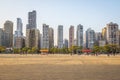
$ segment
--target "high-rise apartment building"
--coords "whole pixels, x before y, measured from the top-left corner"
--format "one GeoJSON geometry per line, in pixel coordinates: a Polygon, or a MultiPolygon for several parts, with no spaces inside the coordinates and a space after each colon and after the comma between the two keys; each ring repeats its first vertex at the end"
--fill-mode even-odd
{"type": "Polygon", "coordinates": [[[117,45],[119,45],[120,47],[120,30],[118,30],[117,33],[117,45]]]}
{"type": "Polygon", "coordinates": [[[102,36],[102,33],[100,32],[96,32],[95,35],[95,44],[99,46],[99,41],[103,40],[102,41],[104,40],[102,36]]]}
{"type": "Polygon", "coordinates": [[[77,46],[79,46],[83,47],[83,25],[79,24],[77,27],[77,31],[76,35],[78,36],[76,36],[77,40],[76,38],[77,44],[77,46]]]}
{"type": "Polygon", "coordinates": [[[43,36],[42,41],[43,39],[42,44],[43,42],[42,47],[44,49],[49,49],[49,25],[43,24],[43,36]]]}
{"type": "Polygon", "coordinates": [[[97,41],[102,40],[102,33],[100,32],[96,32],[95,34],[95,38],[97,41]]]}
{"type": "Polygon", "coordinates": [[[43,36],[44,35],[40,34],[40,48],[43,48],[42,44],[43,46],[43,36]]]}
{"type": "Polygon", "coordinates": [[[75,46],[74,45],[74,26],[70,26],[69,31],[69,47],[75,46]]]}
{"type": "Polygon", "coordinates": [[[4,32],[2,28],[0,28],[0,46],[3,46],[4,44],[4,32]]]}
{"type": "Polygon", "coordinates": [[[37,28],[36,17],[36,11],[34,9],[33,11],[28,13],[28,20],[27,29],[36,29],[37,28]]]}
{"type": "Polygon", "coordinates": [[[118,44],[117,41],[117,34],[118,28],[118,24],[111,22],[110,23],[106,25],[107,33],[106,35],[107,39],[107,43],[110,44],[118,44]]]}
{"type": "Polygon", "coordinates": [[[4,46],[8,48],[12,48],[13,46],[13,22],[9,21],[6,21],[4,24],[4,46]]]}
{"type": "Polygon", "coordinates": [[[86,35],[86,42],[85,40],[86,44],[86,48],[93,48],[93,47],[95,43],[95,31],[90,28],[88,30],[87,28],[86,35]]]}
{"type": "Polygon", "coordinates": [[[54,32],[53,28],[49,28],[49,48],[53,48],[54,46],[54,32]]]}
{"type": "Polygon", "coordinates": [[[63,48],[63,25],[59,25],[58,28],[58,48],[63,48]]]}
{"type": "Polygon", "coordinates": [[[28,22],[26,32],[26,47],[28,47],[32,48],[33,47],[40,48],[40,32],[37,28],[36,17],[36,12],[34,9],[33,11],[28,13],[28,22]]]}
{"type": "Polygon", "coordinates": [[[27,29],[26,32],[26,47],[32,48],[33,47],[40,48],[40,31],[37,29],[27,29]]]}
{"type": "Polygon", "coordinates": [[[107,28],[105,26],[102,30],[102,38],[103,40],[107,40],[107,28]]]}
{"type": "Polygon", "coordinates": [[[25,37],[24,39],[22,30],[23,24],[21,18],[17,18],[17,28],[15,32],[14,39],[13,43],[14,41],[14,48],[20,48],[25,47],[25,37]]]}
{"type": "Polygon", "coordinates": [[[66,38],[64,41],[64,47],[67,48],[68,48],[68,40],[66,38]]]}
{"type": "Polygon", "coordinates": [[[25,37],[21,36],[19,37],[15,37],[14,42],[14,48],[18,48],[19,49],[25,47],[25,37]]]}
{"type": "Polygon", "coordinates": [[[17,18],[17,28],[15,32],[15,36],[19,36],[17,37],[22,36],[23,36],[22,28],[23,26],[22,19],[21,18],[17,18]]]}

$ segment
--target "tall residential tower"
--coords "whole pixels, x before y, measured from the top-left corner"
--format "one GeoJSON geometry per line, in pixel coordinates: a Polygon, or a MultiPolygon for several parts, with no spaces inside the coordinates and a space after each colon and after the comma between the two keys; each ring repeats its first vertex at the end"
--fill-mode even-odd
{"type": "Polygon", "coordinates": [[[13,46],[13,22],[12,22],[8,20],[4,23],[4,33],[5,31],[4,36],[4,46],[8,48],[12,48],[13,46]]]}
{"type": "Polygon", "coordinates": [[[54,32],[53,28],[49,28],[49,48],[53,48],[54,46],[54,32]]]}
{"type": "Polygon", "coordinates": [[[17,18],[17,28],[15,32],[15,35],[18,36],[23,36],[22,28],[23,26],[22,19],[21,18],[17,18]]]}
{"type": "Polygon", "coordinates": [[[28,13],[28,20],[27,29],[36,29],[37,28],[36,17],[36,11],[34,9],[33,11],[28,13]]]}
{"type": "Polygon", "coordinates": [[[76,36],[77,40],[76,38],[77,44],[77,46],[79,46],[83,47],[83,25],[79,24],[77,27],[77,38],[76,36]]]}
{"type": "Polygon", "coordinates": [[[108,45],[109,44],[118,44],[117,41],[117,32],[119,29],[118,28],[118,24],[111,22],[110,23],[106,25],[107,32],[106,36],[108,45]]]}
{"type": "Polygon", "coordinates": [[[22,29],[23,25],[22,20],[21,18],[17,18],[17,28],[15,32],[14,39],[14,48],[21,48],[25,47],[25,37],[23,35],[22,29]]]}
{"type": "Polygon", "coordinates": [[[58,28],[58,48],[63,48],[63,25],[59,25],[58,28]]]}
{"type": "Polygon", "coordinates": [[[42,48],[45,49],[49,49],[49,25],[43,24],[43,36],[42,41],[43,39],[42,44],[42,48]]]}
{"type": "Polygon", "coordinates": [[[36,17],[36,12],[34,9],[33,11],[28,13],[28,22],[26,32],[26,47],[28,47],[32,48],[33,47],[40,48],[40,32],[37,28],[36,17]]]}
{"type": "Polygon", "coordinates": [[[70,26],[69,31],[69,47],[75,46],[74,45],[74,26],[70,26]]]}
{"type": "Polygon", "coordinates": [[[95,43],[95,31],[90,28],[88,30],[87,28],[86,35],[86,42],[85,40],[86,44],[86,48],[93,48],[93,47],[95,43]]]}

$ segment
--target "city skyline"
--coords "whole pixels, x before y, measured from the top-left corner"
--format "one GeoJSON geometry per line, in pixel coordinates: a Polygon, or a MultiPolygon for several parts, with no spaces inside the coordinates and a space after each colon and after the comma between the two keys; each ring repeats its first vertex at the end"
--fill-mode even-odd
{"type": "Polygon", "coordinates": [[[77,27],[76,35],[75,35],[74,34],[74,26],[72,25],[70,26],[69,31],[69,45],[67,45],[68,43],[67,39],[64,39],[65,40],[67,41],[63,42],[63,29],[63,25],[59,25],[58,28],[58,35],[57,37],[58,41],[58,45],[53,46],[54,44],[54,29],[50,27],[49,29],[49,25],[43,24],[43,33],[41,36],[40,31],[40,30],[36,28],[36,12],[34,9],[32,12],[28,12],[28,24],[26,26],[26,34],[25,38],[22,34],[22,20],[19,18],[17,18],[17,30],[16,30],[14,35],[13,33],[13,22],[7,20],[4,24],[4,28],[0,30],[1,35],[0,36],[0,45],[3,46],[11,48],[20,48],[27,47],[31,48],[35,47],[43,49],[50,49],[54,47],[62,48],[66,46],[66,47],[69,46],[69,48],[74,47],[72,46],[77,46],[85,48],[90,48],[91,50],[94,46],[95,45],[99,46],[103,46],[107,44],[113,44],[120,45],[120,34],[119,25],[116,23],[112,23],[114,22],[107,23],[105,27],[103,27],[101,32],[95,32],[93,29],[89,28],[88,27],[87,31],[86,31],[84,36],[83,35],[83,25],[79,24],[77,27]],[[76,36],[76,39],[75,37],[73,36],[76,36]],[[84,37],[84,39],[83,41],[83,37],[84,37]],[[85,41],[86,42],[82,42],[84,41],[85,41]],[[41,38],[43,39],[40,39],[41,38]]]}
{"type": "MultiPolygon", "coordinates": [[[[27,15],[29,11],[36,10],[37,14],[37,28],[40,29],[40,33],[42,33],[42,24],[47,24],[54,29],[55,36],[55,44],[57,44],[57,26],[59,25],[63,25],[63,30],[63,33],[66,34],[62,37],[69,39],[69,29],[70,25],[76,26],[75,27],[75,33],[76,31],[78,23],[84,26],[84,32],[90,27],[96,31],[94,32],[101,32],[102,28],[108,23],[110,22],[114,22],[118,24],[119,26],[120,22],[118,21],[120,21],[119,17],[120,11],[118,11],[120,7],[119,6],[119,0],[109,1],[110,0],[103,1],[105,0],[98,1],[100,0],[91,0],[93,1],[85,0],[73,0],[75,1],[69,0],[65,0],[67,1],[61,0],[62,1],[55,0],[51,1],[47,0],[35,0],[27,1],[19,0],[21,1],[9,0],[2,0],[0,4],[1,13],[0,18],[0,26],[2,29],[4,25],[3,25],[6,20],[9,20],[13,22],[14,24],[14,32],[16,29],[16,18],[20,17],[22,19],[23,25],[23,32],[25,36],[26,30],[26,25],[28,22],[27,17],[28,19],[28,15],[27,15]],[[14,6],[13,3],[13,2],[15,2],[14,6]],[[68,30],[66,31],[64,31],[64,30],[68,30]]],[[[76,35],[76,33],[74,34],[76,35]]],[[[76,38],[76,36],[74,37],[76,38]]]]}

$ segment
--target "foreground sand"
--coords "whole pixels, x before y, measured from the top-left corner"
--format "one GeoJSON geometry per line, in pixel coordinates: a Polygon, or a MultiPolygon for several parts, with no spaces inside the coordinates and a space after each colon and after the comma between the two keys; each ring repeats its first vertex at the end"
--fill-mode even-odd
{"type": "Polygon", "coordinates": [[[103,55],[101,56],[95,57],[97,56],[82,56],[76,55],[72,56],[68,55],[9,55],[1,54],[0,57],[0,80],[120,80],[120,56],[112,56],[108,57],[103,55]]]}

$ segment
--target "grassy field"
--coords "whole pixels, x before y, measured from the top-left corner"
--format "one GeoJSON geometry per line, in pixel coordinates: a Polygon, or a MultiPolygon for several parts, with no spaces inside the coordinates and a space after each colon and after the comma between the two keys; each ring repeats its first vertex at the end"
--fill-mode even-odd
{"type": "Polygon", "coordinates": [[[13,54],[15,55],[10,54],[6,55],[7,54],[0,54],[0,80],[120,80],[120,56],[112,56],[108,57],[104,55],[98,56],[88,56],[72,55],[74,56],[66,55],[61,55],[57,54],[53,55],[23,55],[13,54]]]}

